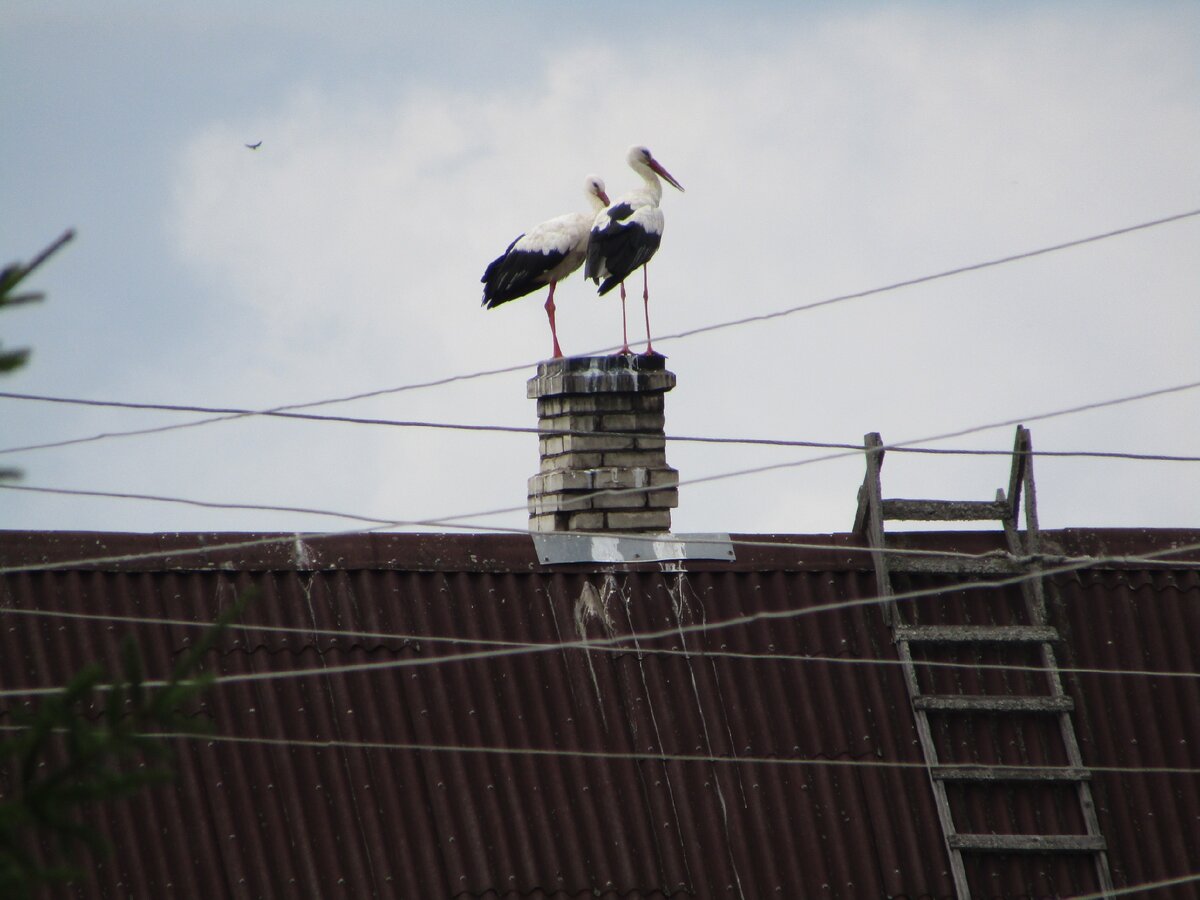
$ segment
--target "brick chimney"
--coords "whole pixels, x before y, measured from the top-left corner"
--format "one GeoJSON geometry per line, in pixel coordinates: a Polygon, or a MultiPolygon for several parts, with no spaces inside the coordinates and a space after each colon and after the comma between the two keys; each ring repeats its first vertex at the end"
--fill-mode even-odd
{"type": "Polygon", "coordinates": [[[671,508],[678,506],[678,472],[666,465],[664,429],[664,396],[676,384],[676,376],[665,368],[665,357],[626,355],[560,358],[539,363],[536,376],[527,382],[527,397],[538,400],[540,472],[528,480],[529,528],[536,533],[569,531],[656,533],[670,532],[671,508]],[[610,489],[621,493],[593,495],[610,489]]]}

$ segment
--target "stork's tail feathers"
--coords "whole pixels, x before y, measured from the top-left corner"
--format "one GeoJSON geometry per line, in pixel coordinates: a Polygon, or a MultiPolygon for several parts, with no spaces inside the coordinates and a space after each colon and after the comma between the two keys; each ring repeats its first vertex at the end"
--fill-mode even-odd
{"type": "Polygon", "coordinates": [[[533,289],[525,290],[519,289],[499,290],[489,286],[484,289],[481,305],[489,310],[502,304],[526,295],[533,289]]]}
{"type": "MultiPolygon", "coordinates": [[[[603,296],[621,283],[623,279],[613,276],[609,276],[599,285],[598,295],[603,296]]],[[[598,277],[593,280],[599,283],[598,277]]]]}

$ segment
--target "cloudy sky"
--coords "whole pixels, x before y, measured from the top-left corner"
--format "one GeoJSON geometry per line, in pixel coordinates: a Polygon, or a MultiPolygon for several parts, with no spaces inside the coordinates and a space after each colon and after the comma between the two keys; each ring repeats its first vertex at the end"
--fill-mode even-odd
{"type": "MultiPolygon", "coordinates": [[[[1189,3],[694,3],[325,4],[92,2],[8,0],[0,11],[0,263],[29,258],[69,226],[78,236],[32,280],[47,302],[0,314],[0,342],[34,348],[30,366],[0,380],[0,391],[93,399],[262,409],[372,392],[503,367],[518,371],[315,408],[314,412],[389,419],[532,426],[536,414],[523,383],[550,348],[541,296],[482,311],[478,276],[515,235],[545,218],[585,207],[581,181],[594,171],[618,194],[637,182],[623,160],[630,144],[646,144],[688,190],[665,194],[666,238],[651,268],[652,322],[661,335],[780,310],[1200,209],[1200,5],[1189,3]]],[[[667,399],[667,432],[678,435],[856,442],[869,430],[901,442],[1200,380],[1200,216],[1043,256],[761,322],[658,342],[679,382],[667,399]]],[[[459,516],[480,526],[524,527],[525,514],[478,515],[525,504],[525,479],[538,468],[533,436],[257,419],[0,455],[0,464],[24,470],[22,485],[323,509],[405,522],[459,516]]],[[[674,521],[677,532],[841,532],[850,526],[863,463],[853,458],[686,486],[690,479],[823,455],[797,448],[672,444],[668,456],[685,482],[674,521]]],[[[1200,463],[1038,459],[1040,513],[1045,526],[1197,526],[1200,463]]],[[[354,522],[324,516],[1,491],[0,528],[110,530],[335,530],[354,522]]],[[[1200,390],[1031,423],[1036,448],[1200,455],[1200,390]]],[[[186,421],[198,416],[0,399],[0,450],[186,421]]],[[[989,499],[1008,476],[1004,458],[891,455],[883,471],[887,495],[989,499]]],[[[558,291],[560,337],[569,355],[619,343],[620,308],[574,275],[558,291]]],[[[937,445],[1008,450],[1011,425],[937,445]]]]}

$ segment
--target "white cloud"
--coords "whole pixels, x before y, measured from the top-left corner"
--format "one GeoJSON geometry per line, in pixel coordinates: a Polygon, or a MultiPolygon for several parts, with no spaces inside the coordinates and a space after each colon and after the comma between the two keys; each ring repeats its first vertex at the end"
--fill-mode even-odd
{"type": "MultiPolygon", "coordinates": [[[[629,143],[648,143],[688,190],[664,196],[667,236],[651,271],[652,319],[659,334],[804,303],[1194,207],[1200,181],[1192,156],[1200,140],[1196,35],[1169,6],[1156,15],[1055,6],[979,16],[933,8],[874,9],[787,21],[775,30],[674,41],[669,35],[564,45],[528,85],[438,86],[409,80],[401,89],[298,87],[266,118],[208,121],[181,150],[170,218],[186,276],[237,304],[225,334],[245,362],[208,387],[248,405],[314,399],[537,359],[549,349],[540,296],[481,311],[478,275],[517,233],[542,219],[582,206],[581,177],[597,170],[618,194],[635,179],[622,162],[629,143]]],[[[878,429],[887,440],[906,439],[1195,378],[1196,221],[793,317],[661,345],[680,381],[667,403],[669,432],[844,441],[878,429]]],[[[418,518],[521,504],[536,461],[532,438],[292,425],[277,429],[245,424],[217,482],[198,453],[195,492],[418,518]]],[[[684,489],[675,521],[680,530],[842,531],[852,515],[859,466],[847,462],[684,489]]],[[[1135,463],[1040,466],[1056,483],[1043,493],[1048,524],[1186,524],[1200,492],[1190,468],[1146,486],[1135,463]]],[[[1173,400],[1035,425],[1038,447],[1196,451],[1200,401],[1183,394],[1173,400]]],[[[535,419],[520,373],[338,408],[348,414],[526,425],[535,419]]],[[[886,474],[911,492],[986,497],[1005,480],[1003,461],[946,462],[890,458],[886,474]]],[[[595,349],[620,340],[616,299],[597,300],[577,274],[558,294],[560,333],[568,353],[595,349]]],[[[675,446],[669,456],[685,478],[787,458],[790,451],[675,446]]],[[[1009,447],[1007,428],[970,441],[974,446],[1009,447]]],[[[640,303],[630,303],[631,334],[640,334],[640,303]]]]}

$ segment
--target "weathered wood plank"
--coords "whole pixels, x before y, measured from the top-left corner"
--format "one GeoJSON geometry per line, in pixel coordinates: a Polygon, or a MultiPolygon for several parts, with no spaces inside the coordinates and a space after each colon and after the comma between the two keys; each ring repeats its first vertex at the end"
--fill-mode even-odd
{"type": "Polygon", "coordinates": [[[952,848],[964,851],[1014,852],[1096,852],[1106,850],[1106,842],[1102,836],[1084,835],[973,834],[955,834],[948,837],[948,843],[952,848]]]}
{"type": "Polygon", "coordinates": [[[1056,628],[1048,626],[965,626],[900,626],[894,629],[893,639],[897,642],[904,640],[916,643],[1043,643],[1060,641],[1060,636],[1056,628]]]}
{"type": "Polygon", "coordinates": [[[913,704],[916,709],[940,712],[965,712],[1059,713],[1072,711],[1075,707],[1071,697],[1039,696],[938,695],[923,695],[913,698],[913,704]]]}
{"type": "Polygon", "coordinates": [[[883,519],[889,520],[934,521],[997,521],[1007,519],[1009,512],[1008,504],[995,501],[937,500],[921,499],[884,499],[881,504],[883,519]]]}
{"type": "Polygon", "coordinates": [[[930,769],[931,778],[942,781],[1017,782],[1075,782],[1091,780],[1091,773],[1088,769],[1069,767],[980,766],[938,766],[930,769]]]}

